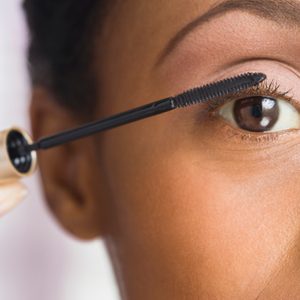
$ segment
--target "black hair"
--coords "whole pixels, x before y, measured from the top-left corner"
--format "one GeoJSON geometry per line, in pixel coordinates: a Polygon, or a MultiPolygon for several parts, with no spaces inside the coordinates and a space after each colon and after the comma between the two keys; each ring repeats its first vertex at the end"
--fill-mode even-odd
{"type": "Polygon", "coordinates": [[[95,108],[97,96],[97,86],[95,77],[92,69],[94,44],[93,40],[101,13],[97,12],[100,8],[104,11],[108,0],[25,0],[23,4],[29,29],[30,41],[28,52],[29,68],[33,85],[40,85],[46,87],[52,92],[59,103],[68,108],[78,116],[90,116],[95,108]]]}

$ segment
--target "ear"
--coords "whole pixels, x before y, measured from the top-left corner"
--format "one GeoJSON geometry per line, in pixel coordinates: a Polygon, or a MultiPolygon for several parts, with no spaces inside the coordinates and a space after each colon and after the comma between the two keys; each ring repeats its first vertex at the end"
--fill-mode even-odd
{"type": "MultiPolygon", "coordinates": [[[[37,151],[37,155],[39,168],[43,185],[44,195],[50,208],[62,226],[68,231],[77,237],[83,239],[91,239],[101,235],[103,232],[105,211],[104,210],[104,195],[99,165],[95,164],[97,151],[94,137],[90,136],[76,141],[71,142],[49,149],[37,151]]],[[[33,89],[32,99],[30,105],[29,111],[31,123],[31,129],[34,141],[46,136],[52,135],[62,131],[74,128],[81,124],[68,109],[62,107],[46,89],[37,87],[33,89]]]]}

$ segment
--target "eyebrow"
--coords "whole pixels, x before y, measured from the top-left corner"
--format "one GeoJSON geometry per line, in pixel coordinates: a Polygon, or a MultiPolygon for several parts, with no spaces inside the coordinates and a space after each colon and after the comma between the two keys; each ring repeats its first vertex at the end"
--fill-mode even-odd
{"type": "Polygon", "coordinates": [[[177,47],[181,40],[197,27],[201,26],[205,23],[210,21],[215,18],[225,15],[227,12],[239,10],[248,12],[259,17],[275,22],[281,25],[293,25],[300,28],[300,2],[293,0],[226,0],[212,7],[202,15],[193,20],[184,27],[170,40],[159,56],[156,65],[161,64],[170,53],[177,47]]]}

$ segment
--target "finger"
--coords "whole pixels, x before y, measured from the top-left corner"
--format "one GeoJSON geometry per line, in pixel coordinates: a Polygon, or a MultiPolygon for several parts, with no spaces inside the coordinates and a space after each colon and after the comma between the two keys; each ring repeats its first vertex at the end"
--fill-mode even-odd
{"type": "Polygon", "coordinates": [[[7,213],[20,203],[28,193],[28,191],[25,185],[19,182],[9,184],[5,185],[0,185],[0,217],[7,213]]]}

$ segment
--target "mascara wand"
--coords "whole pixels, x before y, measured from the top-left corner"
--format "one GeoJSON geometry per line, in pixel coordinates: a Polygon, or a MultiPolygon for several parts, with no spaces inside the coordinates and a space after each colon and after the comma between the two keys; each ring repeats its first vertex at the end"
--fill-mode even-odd
{"type": "Polygon", "coordinates": [[[265,79],[266,75],[262,73],[246,73],[241,75],[189,90],[174,97],[171,97],[150,103],[122,113],[117,114],[99,121],[93,122],[68,131],[64,131],[58,134],[41,139],[35,143],[28,146],[27,150],[32,151],[42,149],[46,149],[60,145],[104,130],[111,129],[118,126],[126,124],[155,115],[178,108],[184,107],[203,102],[219,97],[223,97],[228,95],[251,87],[257,85],[265,79]]]}
{"type": "Polygon", "coordinates": [[[16,127],[0,132],[0,182],[4,180],[8,180],[12,178],[17,178],[30,175],[36,169],[36,151],[43,149],[47,149],[91,135],[96,133],[123,125],[152,116],[176,109],[206,102],[215,98],[224,97],[257,85],[266,79],[266,75],[262,73],[252,73],[248,72],[234,77],[208,84],[188,90],[176,96],[163,99],[108,117],[70,130],[63,131],[57,134],[43,138],[33,143],[29,135],[21,129],[16,127]]]}

